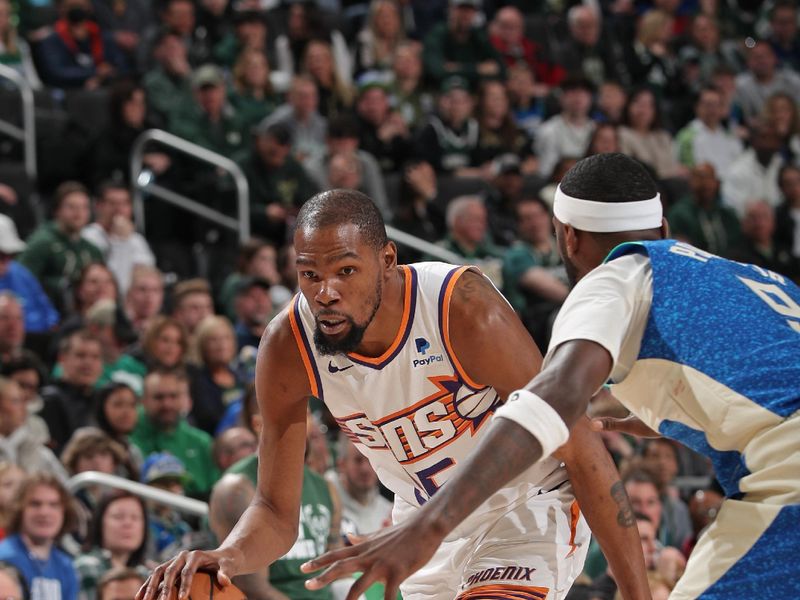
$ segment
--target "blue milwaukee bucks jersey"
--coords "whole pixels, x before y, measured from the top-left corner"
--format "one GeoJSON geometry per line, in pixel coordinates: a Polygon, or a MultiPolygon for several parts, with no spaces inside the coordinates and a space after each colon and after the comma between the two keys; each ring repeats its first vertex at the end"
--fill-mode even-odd
{"type": "Polygon", "coordinates": [[[623,381],[613,387],[615,393],[626,406],[650,426],[708,456],[727,495],[737,497],[746,493],[782,495],[781,478],[797,479],[800,442],[800,288],[782,276],[756,266],[729,261],[674,240],[627,243],[613,249],[606,262],[631,253],[648,255],[652,271],[652,303],[636,363],[623,381]]]}

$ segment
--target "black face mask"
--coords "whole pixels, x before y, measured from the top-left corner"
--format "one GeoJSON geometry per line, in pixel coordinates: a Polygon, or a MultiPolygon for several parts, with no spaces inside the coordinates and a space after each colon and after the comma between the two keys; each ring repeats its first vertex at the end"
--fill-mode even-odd
{"type": "Polygon", "coordinates": [[[81,7],[74,7],[67,10],[66,17],[69,22],[74,25],[82,23],[89,19],[90,13],[85,9],[81,7]]]}

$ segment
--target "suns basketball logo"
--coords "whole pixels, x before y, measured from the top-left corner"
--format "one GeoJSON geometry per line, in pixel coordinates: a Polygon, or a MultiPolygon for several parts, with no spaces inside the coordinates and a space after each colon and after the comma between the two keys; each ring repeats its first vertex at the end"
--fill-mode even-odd
{"type": "Polygon", "coordinates": [[[413,463],[444,447],[468,431],[474,434],[481,427],[500,404],[500,400],[493,388],[487,387],[475,390],[467,386],[455,376],[428,377],[437,388],[435,392],[410,407],[376,420],[370,420],[362,413],[336,419],[341,428],[354,443],[361,444],[373,449],[389,449],[401,464],[413,463]]]}

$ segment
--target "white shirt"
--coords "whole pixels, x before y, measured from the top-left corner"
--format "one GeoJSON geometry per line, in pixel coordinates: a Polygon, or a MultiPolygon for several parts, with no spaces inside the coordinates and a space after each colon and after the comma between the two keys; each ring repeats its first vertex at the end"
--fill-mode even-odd
{"type": "Polygon", "coordinates": [[[130,285],[132,272],[135,265],[140,264],[151,266],[155,265],[155,258],[145,238],[135,231],[125,239],[109,235],[98,223],[91,223],[82,230],[82,237],[97,247],[102,253],[108,267],[115,276],[120,292],[120,296],[124,297],[130,285]]]}
{"type": "Polygon", "coordinates": [[[694,164],[710,163],[714,168],[718,177],[726,171],[731,163],[743,153],[743,147],[741,141],[734,135],[730,133],[720,126],[715,129],[710,128],[697,118],[687,126],[695,131],[692,140],[692,145],[694,164]]]}
{"type": "Polygon", "coordinates": [[[744,216],[747,205],[754,200],[766,200],[774,209],[782,202],[782,196],[778,183],[778,174],[784,163],[783,159],[779,154],[775,154],[766,168],[759,162],[753,150],[748,149],[732,163],[723,174],[721,190],[723,203],[736,211],[737,215],[740,219],[744,216]]]}
{"type": "Polygon", "coordinates": [[[540,128],[535,143],[535,148],[539,163],[539,173],[547,178],[552,172],[559,160],[564,157],[579,157],[584,155],[595,127],[595,123],[591,120],[587,120],[583,125],[577,126],[570,124],[559,114],[544,122],[540,128]]]}

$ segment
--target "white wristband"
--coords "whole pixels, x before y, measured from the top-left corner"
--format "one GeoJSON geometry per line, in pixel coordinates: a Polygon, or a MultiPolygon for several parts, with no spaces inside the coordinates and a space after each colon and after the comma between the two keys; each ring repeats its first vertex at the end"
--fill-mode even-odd
{"type": "Polygon", "coordinates": [[[543,449],[542,459],[547,457],[569,440],[569,429],[561,417],[550,405],[537,395],[527,390],[523,389],[514,392],[509,396],[508,401],[495,412],[495,417],[508,419],[523,427],[539,441],[543,449]]]}

